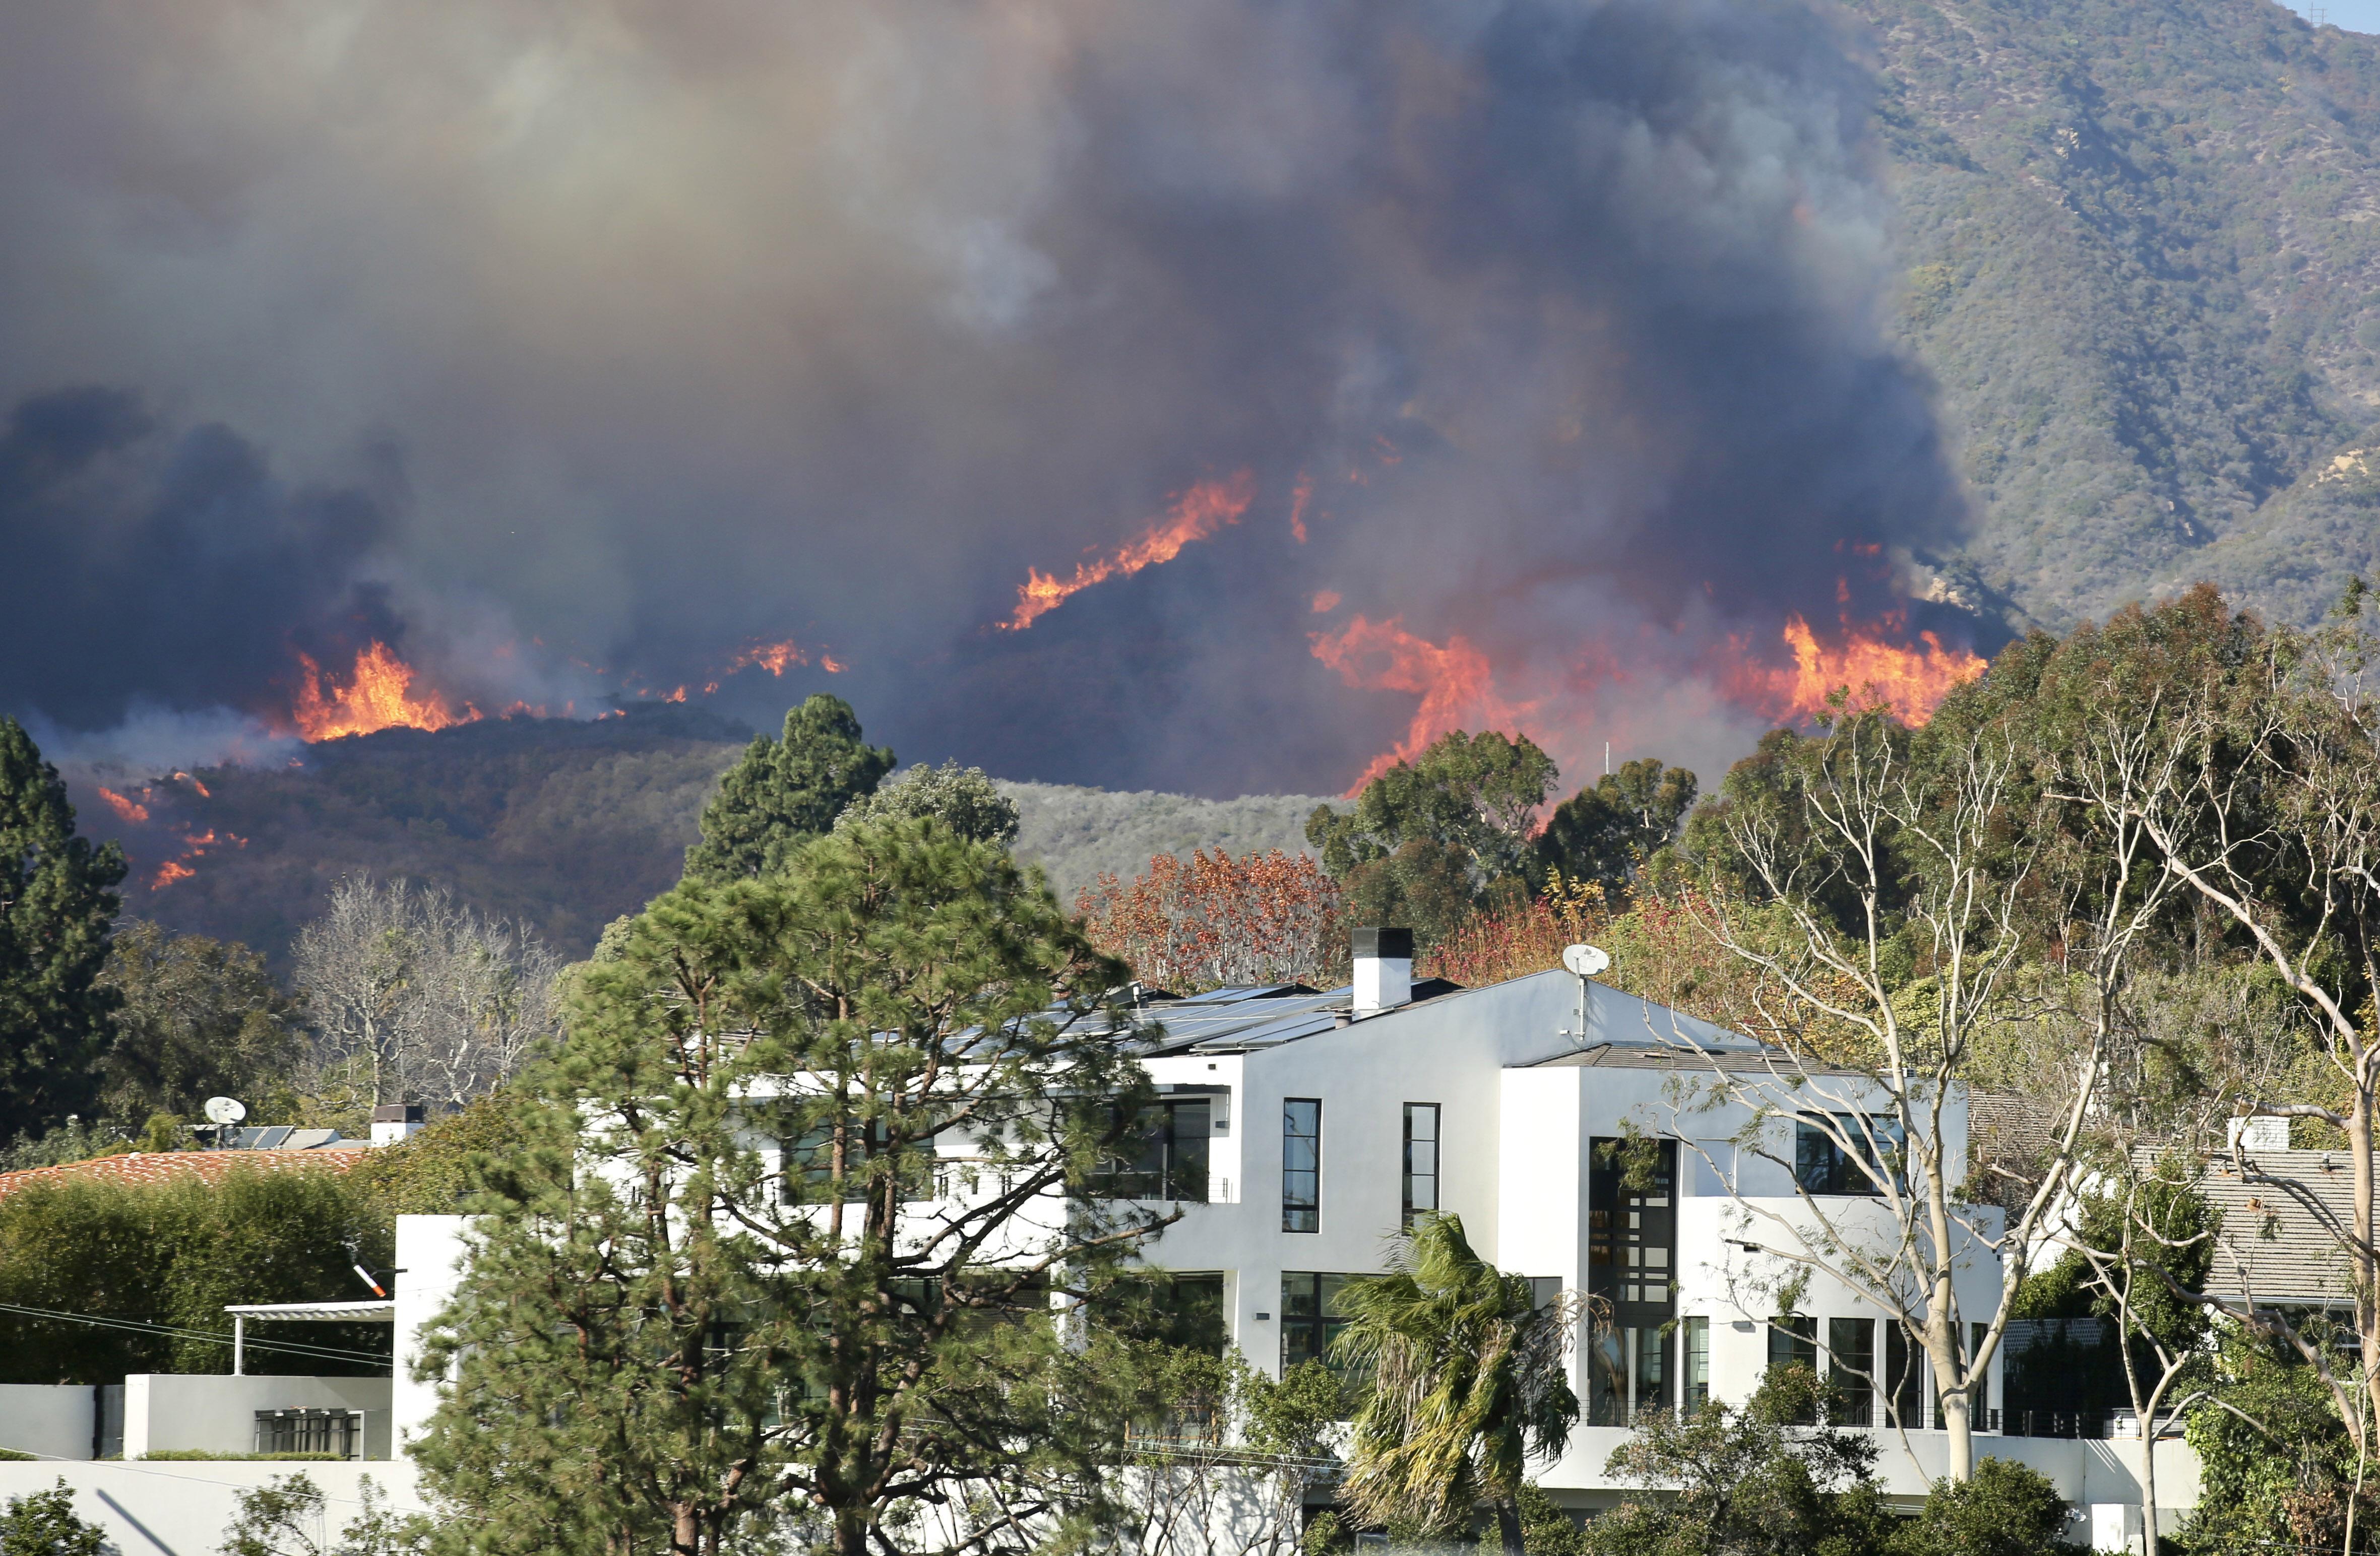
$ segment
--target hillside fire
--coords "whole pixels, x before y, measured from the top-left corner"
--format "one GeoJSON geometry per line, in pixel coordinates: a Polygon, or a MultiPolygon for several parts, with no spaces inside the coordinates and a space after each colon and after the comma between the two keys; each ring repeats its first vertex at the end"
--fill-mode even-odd
{"type": "Polygon", "coordinates": [[[311,743],[399,727],[435,730],[480,719],[480,709],[465,702],[459,710],[434,691],[414,692],[417,671],[377,638],[358,654],[349,678],[344,687],[306,653],[298,655],[303,671],[289,716],[298,735],[311,743]]]}

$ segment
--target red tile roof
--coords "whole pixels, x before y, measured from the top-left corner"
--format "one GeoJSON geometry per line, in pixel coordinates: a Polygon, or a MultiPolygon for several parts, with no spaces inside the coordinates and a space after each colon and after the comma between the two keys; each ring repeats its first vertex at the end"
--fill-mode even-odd
{"type": "Polygon", "coordinates": [[[133,1152],[100,1157],[67,1164],[0,1174],[0,1199],[40,1180],[93,1179],[127,1183],[161,1183],[189,1176],[210,1183],[220,1182],[235,1166],[271,1171],[311,1169],[344,1172],[361,1160],[370,1148],[360,1141],[352,1145],[295,1150],[238,1150],[171,1152],[133,1152]]]}

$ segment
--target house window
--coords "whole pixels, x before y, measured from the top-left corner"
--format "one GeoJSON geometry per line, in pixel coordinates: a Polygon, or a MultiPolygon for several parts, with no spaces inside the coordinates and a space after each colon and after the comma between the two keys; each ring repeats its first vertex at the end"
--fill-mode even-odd
{"type": "Polygon", "coordinates": [[[1597,1139],[1592,1142],[1589,1180],[1589,1292],[1613,1304],[1618,1324],[1667,1324],[1674,1314],[1673,1293],[1675,1140],[1597,1139]]]}
{"type": "Polygon", "coordinates": [[[1220,1357],[1228,1347],[1229,1327],[1225,1306],[1225,1280],[1221,1273],[1194,1273],[1151,1272],[1140,1278],[1147,1283],[1140,1292],[1147,1297],[1145,1329],[1140,1336],[1175,1347],[1220,1357]]]}
{"type": "MultiPolygon", "coordinates": [[[[800,1134],[781,1139],[781,1197],[786,1203],[822,1202],[834,1180],[835,1126],[831,1121],[819,1123],[800,1134]]],[[[857,1201],[870,1193],[868,1164],[891,1152],[886,1127],[880,1119],[861,1126],[856,1120],[845,1125],[843,1194],[847,1201],[857,1201]]],[[[899,1184],[901,1200],[911,1202],[937,1198],[934,1166],[935,1142],[931,1136],[907,1144],[899,1184]]]]}
{"type": "Polygon", "coordinates": [[[1314,1099],[1291,1098],[1284,1101],[1282,1162],[1282,1231],[1298,1233],[1318,1233],[1321,1101],[1314,1099]]]}
{"type": "Polygon", "coordinates": [[[1689,1413],[1697,1410],[1708,1402],[1710,1388],[1709,1321],[1707,1317],[1689,1316],[1682,1323],[1683,1364],[1682,1370],[1682,1405],[1689,1413]]]}
{"type": "Polygon", "coordinates": [[[254,1452],[261,1454],[333,1453],[342,1458],[359,1457],[362,1421],[360,1414],[343,1410],[290,1409],[255,1411],[254,1452]]]}
{"type": "Polygon", "coordinates": [[[1895,1159],[1900,1156],[1897,1125],[1889,1117],[1834,1115],[1827,1126],[1803,1120],[1795,1125],[1795,1178],[1798,1188],[1810,1195],[1871,1196],[1879,1194],[1877,1147],[1895,1159]]]}
{"type": "MultiPolygon", "coordinates": [[[[1989,1379],[1987,1370],[1971,1393],[1970,1419],[1972,1430],[1991,1430],[1989,1379]]],[[[1978,1355],[1988,1325],[1981,1323],[1970,1323],[1970,1342],[1961,1359],[1971,1365],[1973,1357],[1978,1355]]],[[[1941,1430],[1943,1418],[1939,1386],[1929,1386],[1925,1393],[1932,1405],[1934,1426],[1941,1430]]],[[[1932,1383],[1932,1367],[1920,1350],[1916,1362],[1932,1383]]]]}
{"type": "Polygon", "coordinates": [[[1339,1300],[1351,1277],[1339,1273],[1283,1273],[1281,1293],[1281,1366],[1283,1372],[1308,1360],[1329,1360],[1331,1343],[1347,1321],[1339,1313],[1339,1300]]]}
{"type": "Polygon", "coordinates": [[[1668,1406],[1669,1334],[1658,1325],[1605,1325],[1596,1329],[1588,1348],[1589,1425],[1627,1427],[1668,1406]]]}
{"type": "MultiPolygon", "coordinates": [[[[1799,1367],[1807,1371],[1815,1382],[1817,1375],[1817,1344],[1815,1320],[1803,1315],[1786,1314],[1772,1321],[1768,1330],[1768,1368],[1772,1372],[1786,1367],[1799,1367]]],[[[1797,1414],[1794,1424],[1816,1425],[1815,1410],[1797,1414]]]]}
{"type": "Polygon", "coordinates": [[[1865,1318],[1834,1318],[1828,1320],[1828,1382],[1832,1399],[1829,1411],[1831,1425],[1866,1427],[1873,1424],[1873,1381],[1875,1370],[1875,1324],[1865,1318]]]}
{"type": "Polygon", "coordinates": [[[1102,1198],[1202,1202],[1208,1200],[1211,1104],[1207,1097],[1157,1103],[1144,1109],[1093,1181],[1093,1192],[1102,1198]]]}
{"type": "Polygon", "coordinates": [[[1909,1429],[1923,1429],[1929,1425],[1923,1410],[1930,1365],[1921,1346],[1912,1346],[1900,1321],[1887,1320],[1886,1375],[1888,1424],[1909,1429]]]}
{"type": "Polygon", "coordinates": [[[1439,1211],[1439,1104],[1410,1103],[1403,1104],[1403,1168],[1402,1226],[1411,1228],[1419,1217],[1439,1211]]]}

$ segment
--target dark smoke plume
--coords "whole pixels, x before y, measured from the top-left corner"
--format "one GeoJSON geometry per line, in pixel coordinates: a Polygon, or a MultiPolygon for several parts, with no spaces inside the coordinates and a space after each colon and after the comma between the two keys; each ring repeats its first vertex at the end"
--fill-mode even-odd
{"type": "Polygon", "coordinates": [[[0,141],[0,394],[117,382],[258,440],[254,534],[288,609],[240,618],[247,594],[176,590],[166,556],[11,501],[4,535],[45,534],[25,638],[41,636],[58,601],[112,590],[168,603],[178,630],[128,633],[114,652],[12,662],[0,701],[99,722],[136,693],[175,706],[236,702],[358,581],[396,580],[381,602],[450,667],[497,638],[658,684],[705,678],[741,642],[791,638],[810,660],[782,682],[747,671],[720,694],[757,718],[812,685],[835,685],[909,758],[955,754],[1015,776],[1208,790],[1339,788],[1404,731],[1421,693],[1317,655],[1363,621],[1483,657],[1500,707],[1578,766],[1604,739],[1711,766],[1761,725],[1715,665],[1776,652],[1787,616],[1973,629],[1908,602],[1919,563],[1955,542],[1962,514],[1921,382],[1880,336],[1887,220],[1869,141],[1870,73],[1833,18],[1782,0],[1253,0],[1194,6],[885,0],[810,6],[346,0],[302,37],[261,0],[139,0],[153,27],[84,7],[20,7],[0,21],[0,87],[18,132],[0,141]],[[1236,523],[1005,633],[1028,567],[1060,574],[1135,539],[1191,485],[1246,471],[1256,494],[1236,523]],[[51,287],[68,271],[84,279],[64,321],[51,287]]]}

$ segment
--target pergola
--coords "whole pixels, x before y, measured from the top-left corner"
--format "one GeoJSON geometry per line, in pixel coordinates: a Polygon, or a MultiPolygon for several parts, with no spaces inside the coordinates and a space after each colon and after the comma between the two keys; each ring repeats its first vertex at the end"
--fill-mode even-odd
{"type": "Polygon", "coordinates": [[[223,1309],[234,1318],[234,1376],[244,1375],[245,1326],[249,1320],[309,1322],[395,1322],[395,1306],[392,1299],[377,1299],[362,1301],[237,1305],[228,1305],[223,1309]]]}

